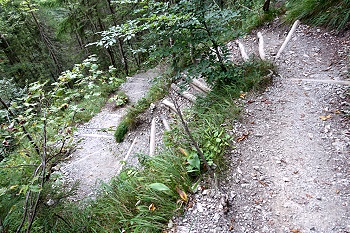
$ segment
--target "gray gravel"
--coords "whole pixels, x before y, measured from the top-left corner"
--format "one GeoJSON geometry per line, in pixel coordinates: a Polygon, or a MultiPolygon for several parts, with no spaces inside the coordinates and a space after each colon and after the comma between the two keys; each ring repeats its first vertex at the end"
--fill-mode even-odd
{"type": "MultiPolygon", "coordinates": [[[[348,87],[347,68],[347,55],[349,51],[349,35],[339,36],[321,29],[300,25],[285,51],[276,63],[279,75],[274,78],[274,83],[261,94],[250,95],[241,101],[243,108],[243,120],[235,122],[233,133],[238,137],[244,134],[248,135],[246,139],[235,143],[237,148],[227,155],[228,169],[220,180],[218,188],[214,189],[212,185],[202,184],[200,189],[193,195],[184,216],[176,217],[170,222],[168,232],[186,233],[205,232],[244,232],[251,233],[292,232],[313,233],[350,232],[350,193],[349,178],[350,136],[349,121],[341,112],[350,105],[344,94],[348,87]]],[[[279,27],[277,21],[261,29],[266,43],[266,50],[270,60],[277,51],[289,29],[279,27]]],[[[257,43],[255,36],[257,31],[242,40],[250,54],[257,53],[257,43]]],[[[233,45],[233,57],[238,62],[240,58],[238,49],[233,45]]]]}
{"type": "MultiPolygon", "coordinates": [[[[116,143],[113,134],[120,121],[122,116],[126,114],[127,106],[121,108],[117,108],[111,103],[107,102],[102,111],[95,116],[88,122],[80,126],[75,135],[76,139],[81,140],[76,150],[71,156],[67,163],[61,165],[60,171],[64,176],[66,183],[73,183],[77,181],[80,183],[77,194],[73,199],[78,200],[87,197],[93,197],[97,189],[101,182],[108,182],[111,178],[117,174],[121,167],[123,161],[135,137],[139,136],[133,148],[132,154],[126,162],[133,164],[137,163],[137,159],[134,155],[137,153],[148,153],[149,141],[149,131],[141,127],[137,133],[129,133],[126,137],[123,143],[116,143]]],[[[137,74],[132,77],[128,77],[126,82],[119,88],[129,96],[130,105],[135,103],[145,95],[151,85],[153,79],[161,74],[161,69],[159,67],[137,74]]]]}

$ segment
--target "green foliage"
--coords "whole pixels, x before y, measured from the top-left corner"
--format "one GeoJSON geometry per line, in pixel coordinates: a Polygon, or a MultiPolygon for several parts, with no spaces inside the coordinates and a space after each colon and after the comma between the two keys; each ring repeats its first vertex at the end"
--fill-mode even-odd
{"type": "Polygon", "coordinates": [[[234,22],[234,27],[237,31],[236,30],[236,35],[243,33],[248,33],[252,30],[267,22],[271,21],[273,19],[278,15],[282,14],[285,10],[283,4],[278,1],[271,1],[270,8],[267,12],[263,11],[264,0],[237,0],[233,1],[227,1],[227,6],[231,9],[239,12],[241,16],[241,20],[234,22]]]}
{"type": "Polygon", "coordinates": [[[122,24],[110,28],[102,33],[102,39],[95,43],[101,46],[109,47],[118,44],[116,38],[127,40],[141,34],[145,43],[142,49],[150,52],[150,59],[157,60],[167,57],[172,57],[174,69],[178,69],[191,63],[204,62],[208,67],[208,63],[224,73],[226,70],[225,66],[227,53],[220,49],[228,38],[232,38],[232,30],[231,23],[238,19],[237,12],[225,9],[221,9],[215,2],[200,0],[182,0],[177,3],[171,4],[164,2],[147,1],[138,3],[136,12],[139,17],[129,20],[122,24]],[[188,57],[190,61],[183,60],[188,57]]]}
{"type": "Polygon", "coordinates": [[[114,102],[115,106],[118,107],[125,105],[128,101],[128,97],[125,92],[121,91],[118,91],[115,95],[108,100],[110,102],[114,102]]]}
{"type": "MultiPolygon", "coordinates": [[[[4,122],[0,131],[1,140],[8,147],[13,149],[6,151],[0,164],[0,207],[2,215],[0,220],[9,231],[14,231],[20,224],[21,218],[26,224],[22,226],[39,232],[46,224],[40,223],[34,219],[25,217],[33,215],[51,217],[57,220],[54,210],[48,216],[46,212],[52,209],[45,207],[45,201],[53,200],[57,203],[68,196],[71,191],[66,192],[58,189],[53,189],[50,180],[51,173],[50,168],[69,155],[74,145],[72,134],[77,121],[76,117],[77,113],[83,111],[80,107],[81,100],[93,102],[91,106],[96,104],[96,97],[107,96],[109,91],[121,84],[113,77],[113,67],[108,74],[98,69],[97,58],[93,56],[74,66],[73,70],[64,72],[58,79],[58,81],[52,84],[36,82],[30,84],[26,93],[19,98],[14,99],[4,106],[8,119],[4,122]],[[23,206],[30,212],[23,213],[23,206]],[[6,202],[9,198],[17,201],[13,202],[6,202]],[[11,137],[12,141],[9,140],[9,132],[11,137]],[[41,200],[36,203],[36,199],[41,200]]],[[[2,101],[8,96],[0,96],[2,101]]]]}
{"type": "Polygon", "coordinates": [[[106,231],[111,232],[119,232],[123,229],[127,232],[160,232],[168,221],[176,212],[179,206],[176,202],[181,199],[178,193],[177,189],[187,192],[191,190],[190,187],[191,183],[184,167],[181,159],[175,155],[170,153],[165,153],[155,157],[146,159],[144,163],[144,170],[134,169],[133,168],[125,170],[120,176],[111,182],[111,186],[107,186],[102,190],[103,194],[92,207],[96,217],[96,227],[100,227],[106,231]],[[111,222],[118,224],[110,224],[111,222]]]}
{"type": "Polygon", "coordinates": [[[350,12],[350,1],[348,0],[289,0],[287,6],[288,11],[286,19],[291,22],[297,20],[295,19],[300,19],[317,26],[322,26],[340,31],[349,28],[350,12]]]}
{"type": "Polygon", "coordinates": [[[52,232],[135,232],[161,232],[164,227],[172,217],[179,212],[184,201],[183,196],[191,191],[191,181],[188,176],[182,159],[170,151],[162,153],[155,157],[147,157],[143,162],[143,169],[133,168],[127,168],[122,171],[121,174],[102,186],[99,194],[96,199],[87,201],[81,205],[66,205],[64,209],[57,209],[51,214],[52,218],[47,217],[41,215],[39,220],[40,222],[49,221],[44,226],[52,232]]]}
{"type": "Polygon", "coordinates": [[[125,117],[124,117],[120,123],[119,123],[117,128],[114,134],[115,139],[118,143],[122,142],[132,123],[133,122],[125,117]]]}
{"type": "MultiPolygon", "coordinates": [[[[233,124],[233,121],[239,117],[240,112],[235,100],[244,92],[253,90],[258,91],[265,87],[271,80],[270,74],[273,70],[272,64],[258,60],[252,60],[250,61],[233,67],[230,74],[232,74],[230,78],[224,79],[213,86],[213,90],[204,97],[198,97],[194,108],[183,112],[185,119],[188,123],[189,128],[192,134],[202,151],[209,165],[221,163],[222,157],[227,149],[231,147],[232,135],[228,133],[229,126],[233,124]]],[[[198,166],[198,156],[196,150],[192,147],[191,142],[185,133],[177,118],[174,123],[171,131],[165,133],[165,144],[169,147],[180,148],[181,153],[184,155],[187,162],[187,170],[193,175],[198,175],[201,169],[198,166]]]]}

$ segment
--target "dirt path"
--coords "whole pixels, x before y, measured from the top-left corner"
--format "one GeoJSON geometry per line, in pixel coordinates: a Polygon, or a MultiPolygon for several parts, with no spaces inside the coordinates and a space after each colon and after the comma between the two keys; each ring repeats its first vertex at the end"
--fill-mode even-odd
{"type": "MultiPolygon", "coordinates": [[[[350,44],[349,37],[337,37],[323,30],[300,25],[281,58],[277,62],[279,76],[275,77],[274,84],[261,95],[251,96],[244,100],[244,118],[234,126],[234,133],[240,136],[244,134],[248,135],[246,139],[236,143],[237,148],[230,154],[230,169],[220,183],[218,190],[208,189],[201,189],[195,194],[193,206],[186,211],[185,216],[170,222],[170,232],[186,233],[206,232],[269,233],[276,232],[313,233],[350,232],[350,187],[349,183],[350,135],[349,123],[340,112],[349,105],[344,95],[350,80],[344,80],[350,44]]],[[[266,52],[269,58],[277,52],[285,37],[287,30],[276,26],[261,28],[266,44],[266,52]]],[[[248,53],[257,53],[256,31],[253,36],[248,36],[242,41],[248,49],[248,53]]],[[[234,57],[238,57],[238,49],[234,49],[234,57]]]]}
{"type": "MultiPolygon", "coordinates": [[[[122,117],[126,112],[127,107],[119,108],[115,108],[112,103],[107,103],[100,113],[93,117],[90,121],[79,127],[75,137],[83,140],[79,143],[78,148],[72,155],[71,159],[65,164],[60,169],[70,184],[78,180],[80,184],[76,198],[80,199],[84,197],[91,196],[94,192],[96,187],[101,181],[108,182],[110,178],[116,175],[121,165],[120,161],[125,159],[125,156],[131,145],[131,140],[127,137],[123,143],[117,144],[113,136],[114,130],[120,121],[122,117]]],[[[126,82],[119,88],[126,93],[129,98],[130,104],[136,103],[138,99],[143,97],[151,85],[151,81],[161,73],[160,68],[155,68],[143,73],[138,74],[128,78],[126,82]]],[[[147,148],[148,138],[147,133],[140,137],[134,151],[145,152],[147,148]]],[[[131,157],[130,160],[135,159],[131,157]]]]}

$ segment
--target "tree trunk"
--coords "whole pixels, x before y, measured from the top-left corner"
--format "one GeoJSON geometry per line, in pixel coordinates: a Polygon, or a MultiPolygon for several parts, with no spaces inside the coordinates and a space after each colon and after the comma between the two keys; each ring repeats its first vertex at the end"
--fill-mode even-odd
{"type": "Polygon", "coordinates": [[[4,35],[0,34],[0,47],[4,52],[11,65],[14,65],[21,62],[19,58],[17,57],[15,52],[12,50],[8,41],[4,35]]]}
{"type": "Polygon", "coordinates": [[[263,11],[266,11],[264,12],[269,11],[270,4],[270,0],[265,0],[265,2],[263,6],[263,11]]]}
{"type": "Polygon", "coordinates": [[[62,74],[62,69],[61,65],[58,60],[57,56],[54,50],[52,43],[45,33],[44,32],[42,27],[35,15],[31,8],[30,4],[28,3],[27,5],[30,10],[30,13],[37,27],[43,42],[48,50],[49,54],[53,61],[56,67],[56,71],[58,76],[61,72],[62,74]]]}
{"type": "MultiPolygon", "coordinates": [[[[123,47],[123,44],[120,38],[117,38],[118,42],[118,47],[120,55],[121,55],[122,61],[126,75],[128,76],[129,75],[128,66],[129,68],[128,64],[127,57],[123,47]]],[[[113,22],[114,26],[117,26],[117,22],[116,22],[114,17],[115,13],[110,0],[107,0],[107,4],[109,8],[109,10],[113,18],[113,22]]]]}

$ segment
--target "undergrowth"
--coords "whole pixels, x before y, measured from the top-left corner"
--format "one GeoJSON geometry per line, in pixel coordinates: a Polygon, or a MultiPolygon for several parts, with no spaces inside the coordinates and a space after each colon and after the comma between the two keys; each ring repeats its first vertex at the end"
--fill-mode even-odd
{"type": "Polygon", "coordinates": [[[339,31],[349,28],[350,12],[350,0],[290,0],[287,4],[288,13],[286,17],[287,21],[294,21],[297,19],[303,20],[304,22],[312,24],[316,26],[323,26],[331,29],[335,29],[339,31]]]}
{"type": "Polygon", "coordinates": [[[57,216],[45,219],[49,216],[39,216],[39,222],[46,222],[44,232],[151,232],[160,232],[171,217],[181,212],[183,206],[187,200],[187,196],[191,191],[191,180],[188,175],[183,162],[182,158],[170,151],[165,151],[155,157],[145,157],[142,164],[144,169],[131,167],[123,170],[121,174],[111,180],[109,184],[106,184],[101,187],[99,195],[95,200],[91,200],[81,205],[66,205],[65,209],[57,208],[52,210],[51,216],[57,216]]]}
{"type": "Polygon", "coordinates": [[[272,21],[275,17],[284,13],[285,12],[285,8],[283,4],[276,1],[271,1],[269,11],[263,11],[263,7],[264,1],[258,0],[239,0],[235,1],[231,1],[226,4],[233,10],[235,10],[240,13],[242,20],[236,21],[234,24],[235,29],[243,33],[248,33],[252,30],[262,25],[267,22],[272,21]]]}
{"type": "MultiPolygon", "coordinates": [[[[240,116],[240,109],[237,105],[235,100],[243,96],[246,91],[259,91],[268,86],[272,79],[270,74],[275,69],[271,63],[253,59],[251,61],[232,67],[232,76],[220,81],[214,85],[213,90],[204,97],[198,97],[194,107],[184,111],[184,115],[193,136],[198,143],[209,165],[222,165],[224,155],[227,149],[233,146],[231,143],[234,139],[234,135],[229,133],[230,128],[235,120],[240,116]]],[[[191,175],[196,176],[206,167],[198,166],[204,161],[200,161],[200,158],[187,135],[183,133],[183,127],[177,118],[172,126],[172,130],[166,133],[165,143],[168,147],[177,148],[184,155],[188,165],[187,168],[191,175]]]]}
{"type": "MultiPolygon", "coordinates": [[[[182,213],[183,207],[188,204],[189,196],[193,189],[191,185],[205,169],[188,139],[184,134],[180,123],[167,133],[166,143],[167,147],[160,151],[158,155],[154,157],[144,156],[140,159],[141,167],[127,167],[119,175],[115,177],[107,184],[102,185],[97,196],[93,199],[84,201],[79,204],[68,202],[63,198],[65,193],[69,196],[74,189],[59,192],[49,191],[42,203],[33,227],[33,232],[148,232],[162,232],[171,217],[182,213]],[[51,214],[45,214],[47,210],[51,214]]],[[[216,87],[205,97],[200,98],[193,108],[188,110],[183,113],[193,134],[210,164],[215,170],[215,163],[220,169],[227,149],[233,146],[231,143],[235,136],[229,132],[233,122],[239,115],[240,110],[235,103],[236,99],[242,97],[242,91],[258,90],[267,84],[264,79],[273,67],[268,63],[257,61],[241,64],[237,69],[242,71],[238,74],[242,81],[229,82],[216,87]]],[[[148,106],[149,102],[142,100],[138,103],[140,110],[148,106]]],[[[47,183],[46,188],[53,189],[56,183],[47,183]]],[[[148,96],[148,101],[154,101],[157,96],[153,93],[152,97],[148,96]]],[[[52,181],[58,182],[61,177],[54,177],[52,181]]],[[[152,89],[158,93],[163,93],[164,90],[152,89]]]]}

